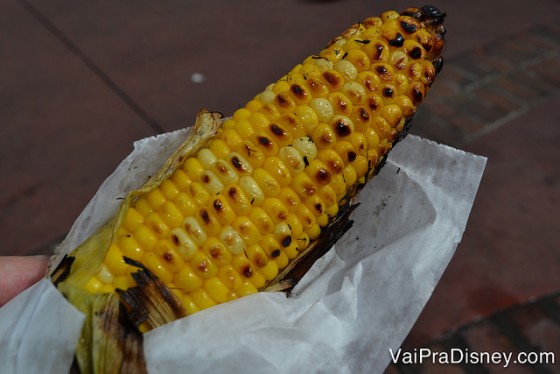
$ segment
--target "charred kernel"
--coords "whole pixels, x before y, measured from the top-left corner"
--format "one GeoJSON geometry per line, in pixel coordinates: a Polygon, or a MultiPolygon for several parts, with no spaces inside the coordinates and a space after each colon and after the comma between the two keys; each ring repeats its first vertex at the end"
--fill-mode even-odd
{"type": "Polygon", "coordinates": [[[349,135],[353,132],[354,128],[353,124],[349,118],[342,116],[337,116],[333,119],[332,124],[331,124],[335,132],[338,137],[345,137],[349,135]]]}
{"type": "Polygon", "coordinates": [[[383,64],[375,66],[375,70],[378,75],[382,80],[387,82],[392,80],[393,75],[391,69],[387,66],[383,64]]]}
{"type": "Polygon", "coordinates": [[[444,61],[443,57],[439,56],[432,61],[432,62],[436,70],[436,73],[438,73],[442,70],[444,61]]]}
{"type": "Polygon", "coordinates": [[[280,138],[286,136],[286,132],[283,128],[276,124],[273,123],[269,125],[269,129],[271,132],[271,133],[280,138]]]}
{"type": "Polygon", "coordinates": [[[383,96],[387,98],[389,98],[393,97],[394,92],[393,88],[389,87],[385,87],[382,92],[383,96]]]}
{"type": "Polygon", "coordinates": [[[281,250],[279,249],[274,249],[270,254],[270,255],[272,258],[276,258],[276,257],[280,256],[281,252],[281,250]]]}
{"type": "Polygon", "coordinates": [[[422,50],[420,47],[416,46],[410,50],[409,49],[408,54],[411,58],[416,59],[421,58],[422,56],[422,50]]]}
{"type": "Polygon", "coordinates": [[[266,147],[270,147],[272,144],[271,140],[268,138],[264,136],[259,136],[257,139],[259,144],[266,147]]]}
{"type": "Polygon", "coordinates": [[[207,225],[211,223],[211,220],[208,212],[206,209],[202,208],[201,210],[200,208],[199,214],[202,219],[203,223],[207,224],[207,225]]]}
{"type": "Polygon", "coordinates": [[[405,32],[411,34],[417,31],[417,27],[415,24],[404,21],[401,21],[401,26],[405,32]]]}
{"type": "Polygon", "coordinates": [[[287,95],[283,93],[281,93],[276,96],[276,101],[279,107],[284,109],[288,109],[294,106],[295,104],[291,98],[287,95]]]}
{"type": "Polygon", "coordinates": [[[238,170],[241,171],[244,169],[244,165],[241,162],[238,157],[234,156],[231,158],[231,162],[234,167],[238,170]]]}
{"type": "Polygon", "coordinates": [[[323,74],[323,78],[330,84],[332,88],[339,88],[343,83],[343,78],[339,73],[332,71],[325,71],[323,74]]]}
{"type": "Polygon", "coordinates": [[[291,91],[294,95],[296,97],[301,100],[302,100],[306,99],[308,95],[306,91],[301,85],[297,84],[292,84],[292,86],[290,88],[291,91]]]}
{"type": "Polygon", "coordinates": [[[286,237],[282,238],[280,242],[283,247],[287,247],[291,245],[292,241],[292,236],[284,236],[286,237]]]}
{"type": "Polygon", "coordinates": [[[402,34],[401,33],[397,33],[395,37],[393,39],[389,40],[389,44],[392,46],[397,47],[402,47],[404,43],[404,38],[402,34]]]}
{"type": "Polygon", "coordinates": [[[349,162],[353,162],[356,159],[357,155],[354,151],[350,151],[347,153],[347,157],[349,161],[349,162]]]}
{"type": "Polygon", "coordinates": [[[253,275],[253,267],[252,269],[251,265],[247,264],[241,268],[241,272],[243,276],[247,278],[251,278],[253,275]]]}

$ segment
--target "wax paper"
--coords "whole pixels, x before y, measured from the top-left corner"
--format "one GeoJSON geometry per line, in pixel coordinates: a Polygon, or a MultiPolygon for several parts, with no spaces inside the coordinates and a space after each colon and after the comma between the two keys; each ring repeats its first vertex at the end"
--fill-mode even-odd
{"type": "MultiPolygon", "coordinates": [[[[302,280],[289,297],[283,293],[261,293],[208,309],[146,333],[144,342],[148,371],[154,373],[233,373],[283,373],[316,372],[333,373],[382,372],[390,361],[389,349],[396,350],[412,327],[461,240],[486,162],[484,158],[409,135],[392,151],[385,167],[359,195],[360,206],[352,214],[354,225],[302,280]]],[[[78,339],[82,316],[62,298],[48,280],[44,280],[0,309],[0,362],[12,372],[39,372],[33,368],[41,367],[41,372],[59,372],[70,365],[72,352],[78,339]]],[[[180,131],[137,142],[134,151],[107,180],[76,222],[53,261],[53,265],[106,221],[116,210],[126,191],[139,187],[163,162],[184,139],[187,131],[180,131]]]]}

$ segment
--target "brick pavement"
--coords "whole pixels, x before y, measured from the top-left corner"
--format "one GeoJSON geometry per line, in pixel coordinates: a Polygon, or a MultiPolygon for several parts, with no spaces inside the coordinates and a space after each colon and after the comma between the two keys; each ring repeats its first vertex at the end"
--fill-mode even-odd
{"type": "Polygon", "coordinates": [[[466,52],[445,61],[445,66],[438,81],[433,85],[438,94],[428,95],[424,106],[419,109],[415,119],[414,133],[446,144],[459,147],[505,124],[549,97],[560,93],[560,26],[556,21],[532,27],[528,32],[494,42],[472,51],[466,52]]]}

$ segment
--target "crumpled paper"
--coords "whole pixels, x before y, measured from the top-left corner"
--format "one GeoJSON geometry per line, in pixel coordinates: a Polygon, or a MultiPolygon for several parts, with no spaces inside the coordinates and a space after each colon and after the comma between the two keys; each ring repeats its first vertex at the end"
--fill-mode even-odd
{"type": "MultiPolygon", "coordinates": [[[[359,195],[360,206],[351,214],[355,224],[323,258],[319,260],[288,297],[283,293],[261,293],[211,308],[148,332],[144,342],[148,370],[152,373],[188,372],[193,373],[296,373],[305,371],[331,373],[382,372],[390,362],[390,349],[396,350],[411,329],[461,240],[486,162],[484,158],[409,135],[392,151],[385,167],[359,195]]],[[[65,372],[70,367],[83,316],[63,299],[46,278],[0,309],[0,360],[3,372],[65,372]]],[[[92,233],[114,213],[126,191],[139,187],[182,142],[188,129],[138,141],[132,153],[106,181],[76,221],[53,264],[92,233]]]]}

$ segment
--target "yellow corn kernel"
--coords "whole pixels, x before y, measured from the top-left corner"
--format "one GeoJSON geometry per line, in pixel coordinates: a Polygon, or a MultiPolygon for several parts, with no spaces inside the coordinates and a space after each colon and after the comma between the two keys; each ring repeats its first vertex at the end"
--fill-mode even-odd
{"type": "Polygon", "coordinates": [[[230,130],[234,128],[237,122],[237,121],[232,118],[227,118],[229,119],[224,120],[221,127],[222,130],[230,130]]]}
{"type": "Polygon", "coordinates": [[[136,260],[140,260],[144,254],[144,250],[139,244],[134,237],[130,234],[123,234],[125,235],[120,235],[117,241],[118,246],[120,247],[124,255],[131,258],[136,260]]]}
{"type": "Polygon", "coordinates": [[[272,197],[276,196],[279,192],[281,187],[274,177],[271,176],[264,168],[258,168],[254,170],[253,176],[254,180],[258,185],[265,196],[272,197]]]}
{"type": "MultiPolygon", "coordinates": [[[[168,227],[175,227],[180,226],[184,218],[180,211],[174,203],[167,200],[160,209],[160,215],[162,219],[168,227]]],[[[155,230],[158,234],[162,232],[155,230]]]]}
{"type": "MultiPolygon", "coordinates": [[[[166,236],[169,232],[169,226],[161,217],[158,213],[154,212],[147,216],[145,224],[158,236],[162,237],[166,236]]],[[[170,203],[166,201],[164,207],[166,203],[170,203]]]]}
{"type": "Polygon", "coordinates": [[[335,132],[333,128],[327,124],[321,122],[315,129],[311,135],[311,138],[318,148],[321,149],[331,147],[335,144],[337,139],[335,132]]]}
{"type": "Polygon", "coordinates": [[[229,162],[234,168],[239,175],[251,175],[253,172],[253,167],[242,155],[237,152],[231,152],[227,157],[229,162]]]}
{"type": "Polygon", "coordinates": [[[192,300],[197,307],[201,310],[207,309],[211,307],[216,305],[216,302],[212,299],[208,293],[201,288],[190,293],[189,295],[192,300]]]}
{"type": "Polygon", "coordinates": [[[350,142],[346,141],[339,141],[334,148],[334,149],[340,156],[345,164],[347,164],[353,161],[354,161],[357,156],[357,154],[354,148],[350,142]]]}
{"type": "Polygon", "coordinates": [[[273,156],[277,154],[279,147],[278,143],[273,139],[270,135],[261,133],[256,133],[252,139],[252,143],[260,150],[265,157],[273,156]]]}
{"type": "Polygon", "coordinates": [[[334,115],[334,110],[331,103],[328,99],[324,98],[316,98],[311,101],[309,105],[315,112],[320,122],[328,123],[334,115]]]}
{"type": "Polygon", "coordinates": [[[187,232],[181,228],[176,228],[171,231],[170,240],[175,246],[177,252],[181,255],[184,260],[188,260],[197,252],[199,247],[187,232]]]}
{"type": "Polygon", "coordinates": [[[355,129],[353,122],[348,117],[341,115],[337,115],[331,120],[330,125],[336,135],[338,139],[343,139],[354,133],[355,129]]]}
{"type": "Polygon", "coordinates": [[[185,263],[181,270],[175,274],[174,279],[174,284],[187,294],[202,287],[203,279],[198,275],[194,271],[189,263],[185,263]]]}
{"type": "Polygon", "coordinates": [[[85,286],[86,291],[92,293],[99,293],[103,286],[103,283],[97,279],[98,278],[94,276],[89,279],[85,286]]]}
{"type": "Polygon", "coordinates": [[[258,292],[257,288],[250,282],[248,281],[244,281],[240,286],[235,289],[235,291],[238,295],[239,297],[243,297],[248,295],[253,294],[258,292]]]}
{"type": "Polygon", "coordinates": [[[165,180],[161,182],[159,188],[164,197],[168,200],[173,200],[177,195],[180,192],[178,188],[173,182],[171,179],[165,179],[165,180]]]}
{"type": "Polygon", "coordinates": [[[166,200],[164,196],[161,192],[159,188],[156,188],[146,194],[146,199],[148,203],[152,209],[157,210],[166,200]]]}
{"type": "MultiPolygon", "coordinates": [[[[243,139],[240,135],[236,130],[236,128],[225,128],[224,126],[224,129],[221,134],[221,136],[229,150],[237,149],[238,146],[242,143],[243,139]]],[[[236,124],[234,120],[234,124],[236,124]]]]}
{"type": "Polygon", "coordinates": [[[201,248],[212,261],[216,266],[221,267],[226,265],[230,263],[232,258],[232,254],[218,238],[210,237],[201,248]]]}
{"type": "Polygon", "coordinates": [[[223,303],[232,299],[232,292],[217,278],[212,278],[204,281],[203,288],[210,297],[215,301],[219,303],[223,303]]]}
{"type": "Polygon", "coordinates": [[[144,250],[149,251],[153,250],[158,240],[158,238],[151,229],[144,225],[140,225],[134,232],[134,236],[138,243],[144,250]]]}
{"type": "Polygon", "coordinates": [[[201,310],[200,309],[194,302],[190,296],[186,295],[184,295],[180,300],[186,311],[187,315],[191,315],[201,310]]]}
{"type": "Polygon", "coordinates": [[[291,231],[294,236],[300,235],[303,231],[303,226],[300,220],[295,213],[290,213],[286,219],[285,221],[286,223],[289,227],[291,231]]]}
{"type": "Polygon", "coordinates": [[[293,111],[294,115],[299,118],[304,128],[306,133],[308,134],[313,131],[314,128],[319,124],[319,120],[316,113],[312,108],[307,105],[300,105],[293,111]]]}
{"type": "Polygon", "coordinates": [[[248,217],[244,216],[239,216],[233,221],[232,226],[239,234],[243,239],[246,245],[251,245],[259,241],[261,235],[259,231],[255,225],[248,217]]]}
{"type": "Polygon", "coordinates": [[[292,182],[291,186],[298,195],[303,199],[307,198],[307,197],[311,196],[317,192],[317,186],[309,176],[305,173],[300,173],[295,175],[292,182]]]}
{"type": "Polygon", "coordinates": [[[193,270],[200,278],[204,279],[208,279],[216,276],[218,268],[203,251],[197,251],[190,260],[189,262],[193,270]]]}
{"type": "Polygon", "coordinates": [[[279,122],[282,126],[288,130],[292,137],[292,141],[294,137],[306,136],[305,128],[301,120],[292,113],[285,113],[280,117],[279,122]]]}
{"type": "Polygon", "coordinates": [[[201,164],[202,164],[205,169],[211,169],[214,164],[217,160],[217,158],[215,154],[209,149],[211,148],[203,148],[198,151],[197,158],[201,164]]]}
{"type": "Polygon", "coordinates": [[[242,176],[239,181],[239,186],[245,194],[250,201],[253,206],[258,206],[264,201],[265,195],[261,188],[254,178],[250,176],[242,176]]]}
{"type": "Polygon", "coordinates": [[[205,168],[202,164],[197,158],[193,157],[188,157],[183,164],[183,169],[189,178],[194,181],[195,180],[199,180],[202,173],[205,169],[205,168]]]}
{"type": "Polygon", "coordinates": [[[119,275],[127,273],[131,269],[130,265],[126,264],[123,257],[124,255],[120,248],[114,243],[110,247],[105,258],[104,263],[107,267],[110,272],[114,275],[119,275]]]}
{"type": "Polygon", "coordinates": [[[224,195],[235,214],[240,215],[246,215],[250,213],[251,209],[251,202],[243,191],[239,186],[235,185],[231,185],[226,187],[224,191],[224,195]]]}
{"type": "Polygon", "coordinates": [[[198,182],[192,182],[189,188],[189,195],[193,198],[194,202],[200,205],[204,205],[207,201],[209,198],[210,194],[202,183],[198,182]]]}
{"type": "Polygon", "coordinates": [[[302,155],[295,147],[291,146],[280,147],[278,154],[279,157],[292,173],[297,173],[302,171],[305,167],[305,162],[302,155]]]}
{"type": "Polygon", "coordinates": [[[211,195],[221,192],[224,188],[224,185],[214,172],[210,170],[206,170],[201,173],[200,180],[206,191],[211,195]]]}
{"type": "Polygon", "coordinates": [[[193,198],[192,198],[188,195],[185,193],[181,193],[175,198],[174,203],[177,208],[181,213],[184,216],[188,216],[193,215],[196,210],[197,205],[196,204],[193,198]]]}
{"type": "Polygon", "coordinates": [[[326,166],[328,170],[332,173],[333,177],[337,174],[341,173],[344,167],[344,162],[340,155],[336,151],[332,149],[324,149],[319,152],[317,156],[318,160],[320,160],[326,166]]]}
{"type": "Polygon", "coordinates": [[[296,208],[296,214],[305,229],[308,229],[311,225],[315,223],[315,216],[311,210],[304,204],[299,204],[296,208]]]}
{"type": "Polygon", "coordinates": [[[350,165],[353,167],[356,173],[357,178],[360,178],[366,175],[366,174],[369,169],[370,164],[367,158],[361,155],[358,155],[354,161],[352,161],[350,165]]]}
{"type": "Polygon", "coordinates": [[[241,139],[250,139],[255,134],[255,130],[249,121],[245,119],[237,121],[237,126],[234,128],[236,129],[238,134],[241,139]]]}
{"type": "Polygon", "coordinates": [[[278,274],[279,269],[278,265],[276,261],[269,261],[265,266],[260,269],[262,276],[266,279],[264,280],[269,281],[275,278],[278,274]]]}
{"type": "MultiPolygon", "coordinates": [[[[274,140],[275,144],[279,147],[288,145],[293,143],[293,138],[291,134],[287,129],[280,125],[276,123],[270,123],[266,128],[267,133],[270,138],[274,140]]],[[[274,151],[271,151],[270,155],[277,153],[277,148],[275,148],[274,151]]]]}
{"type": "Polygon", "coordinates": [[[219,239],[230,252],[234,255],[238,255],[242,253],[245,249],[245,243],[240,235],[238,231],[234,230],[231,226],[227,226],[222,228],[218,236],[219,239]]]}
{"type": "Polygon", "coordinates": [[[346,183],[344,177],[342,173],[333,176],[330,185],[333,189],[337,195],[338,200],[339,199],[346,194],[346,183]]]}
{"type": "Polygon", "coordinates": [[[401,108],[398,105],[394,104],[391,104],[387,105],[383,108],[382,115],[391,127],[396,127],[403,117],[401,108]]]}
{"type": "Polygon", "coordinates": [[[141,224],[143,223],[144,219],[143,215],[139,212],[133,207],[129,207],[127,210],[123,223],[123,226],[128,230],[132,232],[133,231],[141,224]]]}
{"type": "Polygon", "coordinates": [[[336,92],[332,92],[328,97],[329,101],[330,101],[336,115],[341,115],[348,116],[352,113],[353,109],[353,105],[350,99],[343,93],[338,91],[336,92]]]}
{"type": "Polygon", "coordinates": [[[238,272],[230,265],[225,265],[227,266],[222,267],[218,270],[218,274],[217,276],[226,287],[231,290],[236,290],[242,286],[244,282],[238,272]]]}
{"type": "Polygon", "coordinates": [[[155,253],[159,256],[161,262],[165,264],[166,268],[173,273],[177,272],[181,269],[184,264],[184,260],[176,249],[176,247],[171,241],[166,239],[161,239],[157,244],[155,249],[155,253]]]}
{"type": "Polygon", "coordinates": [[[237,183],[239,179],[239,175],[234,169],[227,161],[223,160],[218,160],[214,165],[213,169],[214,173],[218,176],[220,180],[224,185],[237,183]]]}
{"type": "Polygon", "coordinates": [[[343,174],[344,180],[347,186],[349,187],[356,183],[357,177],[357,175],[355,169],[351,166],[353,165],[347,165],[343,170],[343,174]]]}
{"type": "Polygon", "coordinates": [[[152,214],[153,210],[144,197],[142,197],[132,203],[137,211],[143,216],[148,216],[151,212],[152,214]]]}
{"type": "Polygon", "coordinates": [[[292,176],[288,168],[280,158],[276,157],[268,157],[265,161],[263,166],[264,170],[268,172],[275,179],[278,184],[282,187],[288,186],[291,182],[292,176]]]}
{"type": "Polygon", "coordinates": [[[280,223],[279,223],[274,227],[273,232],[273,234],[280,244],[284,249],[288,247],[292,244],[293,241],[292,232],[288,224],[284,222],[280,223]]]}
{"type": "Polygon", "coordinates": [[[267,265],[268,261],[268,255],[258,243],[256,243],[246,248],[245,253],[250,262],[255,265],[259,269],[267,265]]]}
{"type": "Polygon", "coordinates": [[[112,283],[114,278],[115,278],[109,269],[105,264],[103,264],[96,275],[100,282],[105,283],[112,283]]]}
{"type": "Polygon", "coordinates": [[[304,203],[315,215],[317,217],[321,216],[325,211],[326,207],[323,201],[319,195],[315,193],[315,195],[310,196],[304,200],[304,203]]]}
{"type": "Polygon", "coordinates": [[[289,259],[293,259],[296,258],[299,253],[297,243],[294,239],[290,245],[285,248],[284,249],[284,250],[286,254],[289,259]]]}
{"type": "Polygon", "coordinates": [[[213,198],[212,205],[212,213],[213,211],[212,217],[216,217],[221,225],[228,225],[235,219],[236,215],[233,209],[224,195],[218,194],[213,198]]]}
{"type": "Polygon", "coordinates": [[[351,81],[353,82],[348,82],[344,84],[341,91],[344,95],[348,97],[353,104],[353,108],[355,108],[355,105],[361,105],[365,100],[367,96],[365,88],[359,82],[351,81]]]}
{"type": "Polygon", "coordinates": [[[310,244],[310,240],[309,235],[305,232],[303,232],[296,237],[296,242],[299,249],[299,251],[301,251],[305,249],[310,244]]]}
{"type": "Polygon", "coordinates": [[[326,165],[319,159],[314,159],[309,165],[305,170],[305,171],[314,183],[320,186],[329,184],[332,177],[332,173],[328,169],[326,165]]]}
{"type": "Polygon", "coordinates": [[[143,259],[143,264],[156,276],[165,284],[170,283],[173,279],[173,275],[159,259],[154,252],[148,252],[143,259]]]}
{"type": "Polygon", "coordinates": [[[321,186],[319,189],[319,195],[327,208],[333,205],[338,205],[337,197],[336,193],[333,188],[329,185],[324,185],[326,186],[321,186]]]}
{"type": "Polygon", "coordinates": [[[298,150],[304,159],[304,163],[309,163],[314,160],[317,156],[318,152],[316,145],[310,137],[304,136],[306,137],[301,137],[294,140],[293,147],[298,150]]]}
{"type": "Polygon", "coordinates": [[[263,202],[261,208],[266,212],[269,217],[271,217],[274,223],[278,223],[284,221],[287,217],[289,213],[288,209],[286,207],[282,202],[282,201],[277,198],[273,198],[267,197],[263,202]]]}
{"type": "Polygon", "coordinates": [[[231,265],[235,270],[241,277],[242,279],[247,280],[254,284],[258,289],[259,285],[255,284],[255,280],[257,272],[256,270],[249,260],[249,259],[244,256],[237,256],[233,258],[231,265]]]}
{"type": "Polygon", "coordinates": [[[192,181],[185,172],[181,169],[176,169],[178,170],[175,170],[171,177],[171,179],[180,192],[184,192],[188,190],[189,186],[192,181]]]}
{"type": "Polygon", "coordinates": [[[346,55],[345,60],[351,63],[356,69],[358,73],[363,71],[367,71],[370,67],[370,61],[367,53],[362,50],[362,46],[355,46],[359,48],[352,48],[348,50],[346,55]]]}
{"type": "Polygon", "coordinates": [[[257,145],[250,141],[244,141],[236,150],[241,156],[249,162],[253,169],[261,166],[264,162],[265,157],[263,153],[257,145]]]}
{"type": "Polygon", "coordinates": [[[273,221],[266,211],[261,207],[254,207],[251,211],[249,215],[249,219],[254,223],[260,233],[264,235],[271,231],[274,225],[273,221]]]}
{"type": "Polygon", "coordinates": [[[308,232],[308,233],[310,240],[314,240],[318,238],[319,237],[321,233],[321,229],[318,223],[317,222],[315,223],[309,227],[308,232]]]}
{"type": "Polygon", "coordinates": [[[291,211],[294,210],[301,201],[300,197],[297,194],[292,188],[287,187],[283,188],[282,188],[278,196],[277,196],[280,201],[285,205],[287,209],[291,211]]]}
{"type": "Polygon", "coordinates": [[[211,212],[208,208],[204,207],[200,207],[195,215],[196,219],[199,223],[201,227],[207,235],[212,236],[217,235],[221,229],[221,225],[215,214],[211,212]]]}

